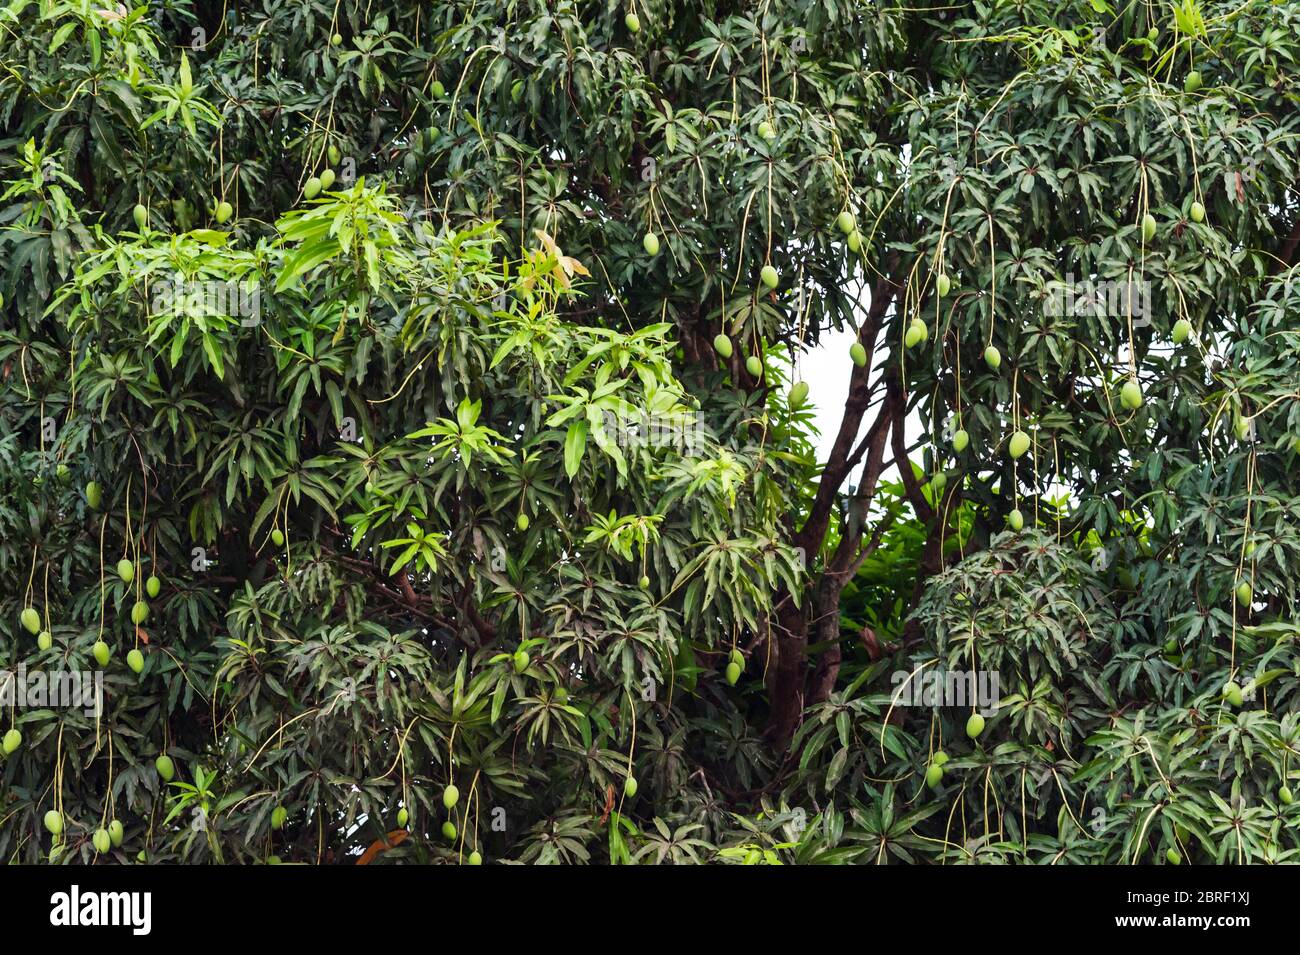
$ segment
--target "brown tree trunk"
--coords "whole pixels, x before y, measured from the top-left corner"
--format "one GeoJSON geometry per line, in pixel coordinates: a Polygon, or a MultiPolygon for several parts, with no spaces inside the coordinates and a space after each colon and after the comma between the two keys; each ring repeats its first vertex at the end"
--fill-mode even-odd
{"type": "MultiPolygon", "coordinates": [[[[862,537],[861,528],[843,534],[839,547],[822,572],[810,575],[804,593],[813,599],[796,605],[787,593],[778,594],[778,616],[772,628],[778,659],[768,690],[772,708],[768,733],[777,750],[787,750],[807,704],[824,700],[832,690],[840,665],[838,606],[842,589],[857,563],[862,537]],[[811,673],[808,658],[810,631],[816,634],[816,642],[828,646],[811,673]]],[[[807,566],[813,567],[821,550],[842,485],[859,462],[866,458],[858,498],[870,501],[880,475],[887,438],[905,409],[900,388],[888,386],[879,413],[862,442],[855,444],[862,421],[881,382],[871,380],[871,362],[853,370],[844,414],[805,524],[792,538],[792,544],[803,549],[807,566]]],[[[869,354],[874,355],[877,336],[902,285],[902,275],[881,276],[874,287],[870,307],[857,337],[869,354]]],[[[898,256],[892,255],[888,263],[891,274],[898,268],[898,256]]]]}
{"type": "Polygon", "coordinates": [[[795,606],[793,600],[786,600],[781,605],[772,628],[777,657],[770,686],[771,713],[768,732],[773,746],[779,751],[785,751],[799,723],[803,708],[808,638],[807,621],[803,610],[795,606]]]}

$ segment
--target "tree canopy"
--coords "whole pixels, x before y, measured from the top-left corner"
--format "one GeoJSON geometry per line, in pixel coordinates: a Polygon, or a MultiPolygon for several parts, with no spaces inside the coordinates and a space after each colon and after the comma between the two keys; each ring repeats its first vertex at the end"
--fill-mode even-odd
{"type": "Polygon", "coordinates": [[[87,674],[102,681],[102,710],[4,697],[0,851],[11,861],[695,863],[1284,862],[1300,853],[1292,793],[1299,728],[1300,397],[1300,5],[1287,2],[1032,0],[898,6],[845,0],[476,0],[472,2],[175,0],[130,8],[76,0],[12,0],[0,10],[0,651],[7,673],[87,674]],[[845,377],[849,397],[818,454],[813,367],[845,377]],[[962,673],[995,699],[950,699],[962,673]]]}

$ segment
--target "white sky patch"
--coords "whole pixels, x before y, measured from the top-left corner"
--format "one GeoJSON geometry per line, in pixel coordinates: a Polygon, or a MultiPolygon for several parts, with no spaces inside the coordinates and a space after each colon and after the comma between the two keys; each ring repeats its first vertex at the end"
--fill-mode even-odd
{"type": "Polygon", "coordinates": [[[853,330],[846,328],[840,331],[831,330],[823,334],[821,342],[802,356],[801,367],[802,378],[809,386],[809,404],[816,408],[815,424],[819,433],[815,440],[818,460],[823,465],[829,456],[843,414],[853,364],[848,351],[856,336],[853,330]]]}
{"type": "MultiPolygon", "coordinates": [[[[824,466],[830,455],[844,412],[853,365],[849,350],[856,337],[854,329],[845,328],[839,331],[832,329],[823,332],[820,343],[802,355],[800,370],[802,379],[810,386],[808,404],[815,409],[814,423],[819,433],[814,440],[818,462],[824,466]]],[[[908,415],[904,431],[910,445],[921,433],[919,417],[915,411],[908,415]]],[[[860,441],[875,419],[879,406],[878,402],[867,411],[860,423],[856,441],[860,441]]],[[[845,483],[845,489],[856,484],[865,462],[859,462],[845,483]]],[[[891,464],[882,475],[882,480],[898,480],[898,471],[891,464]]],[[[885,356],[879,349],[872,357],[874,370],[885,356]]],[[[887,445],[885,456],[886,461],[892,461],[892,452],[887,445]]],[[[919,463],[919,449],[911,455],[919,463]]],[[[873,381],[877,373],[873,370],[873,381]]]]}

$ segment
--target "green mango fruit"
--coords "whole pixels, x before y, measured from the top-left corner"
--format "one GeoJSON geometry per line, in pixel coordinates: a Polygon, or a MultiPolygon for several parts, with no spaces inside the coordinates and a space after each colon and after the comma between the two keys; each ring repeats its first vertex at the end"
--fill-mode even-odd
{"type": "Polygon", "coordinates": [[[44,630],[39,633],[37,640],[37,645],[39,650],[44,651],[48,650],[52,647],[53,639],[50,630],[44,630]]]}
{"type": "Polygon", "coordinates": [[[313,176],[308,178],[304,185],[303,194],[306,199],[312,199],[316,197],[321,190],[321,180],[317,177],[313,176]]]}
{"type": "Polygon", "coordinates": [[[985,727],[985,720],[983,716],[977,713],[973,713],[968,719],[965,730],[968,737],[972,739],[978,738],[982,733],[985,727]]]}
{"type": "Polygon", "coordinates": [[[770,142],[776,138],[776,132],[774,127],[769,121],[761,121],[757,128],[758,135],[765,140],[770,142]]]}
{"type": "Polygon", "coordinates": [[[1152,214],[1148,212],[1143,217],[1141,221],[1141,230],[1144,241],[1149,242],[1154,238],[1157,231],[1157,224],[1156,220],[1152,214]]]}
{"type": "Polygon", "coordinates": [[[281,804],[274,807],[270,816],[270,825],[272,830],[282,830],[287,820],[287,811],[281,804]]]}
{"type": "Polygon", "coordinates": [[[448,841],[453,841],[456,839],[458,830],[454,823],[450,821],[445,821],[442,825],[441,829],[444,836],[448,841]]]}
{"type": "Polygon", "coordinates": [[[648,575],[642,575],[637,583],[641,590],[649,590],[651,582],[648,575]]]}
{"type": "Polygon", "coordinates": [[[146,601],[142,600],[138,600],[134,604],[131,611],[131,618],[132,622],[138,625],[143,623],[149,617],[149,607],[146,601]]]}
{"type": "Polygon", "coordinates": [[[932,762],[928,767],[925,774],[925,781],[927,786],[932,789],[936,789],[941,783],[944,772],[943,766],[932,762]]]}
{"type": "Polygon", "coordinates": [[[233,207],[228,201],[222,201],[217,204],[214,213],[214,217],[217,224],[223,224],[229,220],[233,213],[233,207]]]}
{"type": "Polygon", "coordinates": [[[630,12],[624,17],[624,22],[626,27],[630,33],[635,34],[640,31],[641,27],[638,15],[634,12],[630,12]]]}
{"type": "Polygon", "coordinates": [[[1249,582],[1242,581],[1236,589],[1236,595],[1240,604],[1245,607],[1249,607],[1252,602],[1253,596],[1253,590],[1249,582]]]}
{"type": "Polygon", "coordinates": [[[119,560],[116,566],[116,570],[119,577],[124,583],[129,584],[133,581],[135,574],[135,565],[129,560],[125,558],[119,560]]]}
{"type": "Polygon", "coordinates": [[[1190,336],[1192,329],[1191,323],[1185,319],[1180,319],[1175,322],[1172,331],[1172,340],[1174,344],[1179,345],[1185,342],[1190,336]]]}
{"type": "Polygon", "coordinates": [[[944,273],[940,273],[936,279],[936,289],[937,295],[941,298],[945,297],[949,294],[951,287],[951,282],[948,276],[944,273]]]}
{"type": "Polygon", "coordinates": [[[92,655],[101,668],[107,666],[111,657],[111,651],[107,643],[102,640],[97,640],[92,647],[92,655]]]}
{"type": "Polygon", "coordinates": [[[1233,681],[1229,681],[1224,687],[1222,691],[1222,696],[1223,700],[1233,707],[1238,708],[1242,706],[1244,701],[1242,691],[1239,685],[1233,681]]]}
{"type": "Polygon", "coordinates": [[[109,822],[108,831],[112,847],[116,848],[121,846],[124,839],[124,827],[120,820],[115,819],[109,822]]]}
{"type": "Polygon", "coordinates": [[[848,249],[853,253],[860,253],[862,248],[862,236],[856,229],[849,233],[846,242],[848,249]]]}
{"type": "Polygon", "coordinates": [[[779,276],[777,271],[772,265],[768,264],[763,266],[760,273],[760,278],[763,285],[770,289],[775,289],[779,283],[779,276]]]}
{"type": "Polygon", "coordinates": [[[859,367],[865,367],[867,363],[868,358],[866,350],[862,343],[855,341],[850,347],[850,356],[855,365],[859,367]]]}
{"type": "Polygon", "coordinates": [[[839,213],[836,220],[838,228],[843,234],[848,235],[854,231],[856,227],[856,223],[854,215],[849,210],[844,210],[839,213]]]}
{"type": "Polygon", "coordinates": [[[520,648],[513,656],[513,667],[516,673],[523,673],[529,665],[530,661],[529,654],[520,648]]]}
{"type": "Polygon", "coordinates": [[[0,748],[6,756],[10,755],[16,751],[21,745],[22,741],[22,733],[16,728],[10,728],[4,735],[2,742],[0,742],[0,748]]]}
{"type": "Polygon", "coordinates": [[[34,635],[39,632],[41,624],[40,615],[33,607],[27,607],[21,612],[20,619],[22,626],[34,635]]]}
{"type": "Polygon", "coordinates": [[[340,163],[342,156],[340,148],[336,145],[332,144],[328,147],[327,153],[327,157],[330,164],[332,166],[338,165],[340,163]]]}
{"type": "Polygon", "coordinates": [[[953,449],[956,453],[960,453],[965,450],[969,443],[969,433],[964,429],[959,429],[953,434],[952,445],[953,449]]]}
{"type": "Polygon", "coordinates": [[[789,397],[789,403],[791,408],[797,409],[803,406],[809,394],[809,387],[807,383],[802,381],[798,381],[792,386],[789,397]]]}
{"type": "Polygon", "coordinates": [[[128,652],[126,659],[128,666],[133,672],[137,674],[141,673],[144,667],[145,661],[143,654],[138,648],[134,648],[128,652]]]}
{"type": "Polygon", "coordinates": [[[1120,393],[1121,402],[1128,410],[1135,410],[1141,407],[1143,403],[1143,397],[1141,388],[1138,382],[1134,379],[1130,378],[1122,387],[1120,393]]]}
{"type": "Polygon", "coordinates": [[[321,174],[319,178],[322,191],[331,189],[336,180],[336,175],[332,168],[326,168],[321,174]]]}
{"type": "Polygon", "coordinates": [[[57,837],[62,833],[64,826],[63,818],[60,813],[54,810],[50,810],[45,815],[43,820],[45,828],[53,835],[57,837]]]}
{"type": "Polygon", "coordinates": [[[146,593],[149,598],[157,598],[161,590],[161,582],[159,578],[151,575],[146,581],[145,588],[146,593]]]}
{"type": "Polygon", "coordinates": [[[1190,207],[1190,216],[1193,221],[1197,223],[1204,222],[1206,211],[1204,205],[1199,201],[1193,201],[1190,207]]]}
{"type": "Polygon", "coordinates": [[[730,359],[733,353],[733,346],[731,340],[725,334],[720,334],[715,337],[713,343],[716,353],[725,360],[730,359]]]}
{"type": "Polygon", "coordinates": [[[112,849],[111,839],[106,829],[101,828],[96,830],[92,837],[92,843],[98,854],[106,854],[112,849]]]}
{"type": "Polygon", "coordinates": [[[1176,849],[1171,847],[1166,851],[1166,858],[1169,864],[1176,866],[1181,864],[1182,860],[1181,854],[1176,849]]]}
{"type": "Polygon", "coordinates": [[[652,232],[647,232],[643,238],[643,247],[646,253],[652,257],[657,256],[660,250],[660,243],[658,237],[652,232]]]}
{"type": "Polygon", "coordinates": [[[1193,93],[1199,90],[1203,84],[1203,80],[1199,71],[1195,70],[1190,70],[1185,78],[1184,85],[1184,90],[1188,93],[1193,93]]]}
{"type": "Polygon", "coordinates": [[[341,45],[343,41],[343,37],[338,33],[334,33],[331,37],[331,46],[337,47],[341,45]]]}
{"type": "Polygon", "coordinates": [[[472,851],[467,858],[468,865],[477,866],[482,864],[482,855],[477,851],[472,851]]]}
{"type": "Polygon", "coordinates": [[[406,807],[402,806],[397,813],[397,824],[399,828],[406,828],[409,822],[409,812],[406,807]]]}
{"type": "Polygon", "coordinates": [[[281,547],[285,544],[285,534],[278,528],[274,528],[271,534],[271,539],[274,546],[281,547]]]}
{"type": "Polygon", "coordinates": [[[1023,529],[1024,523],[1024,518],[1022,513],[1018,508],[1012,510],[1008,515],[1007,519],[1008,525],[1012,531],[1018,533],[1023,529]]]}
{"type": "Polygon", "coordinates": [[[448,784],[444,790],[442,796],[442,801],[445,809],[450,810],[458,803],[459,797],[459,789],[453,784],[448,784]]]}
{"type": "Polygon", "coordinates": [[[155,768],[159,775],[164,781],[169,782],[174,778],[175,773],[175,769],[173,761],[169,755],[161,754],[155,761],[155,768]]]}
{"type": "Polygon", "coordinates": [[[762,361],[756,356],[751,355],[746,360],[745,365],[746,369],[751,376],[757,379],[762,377],[763,369],[762,361]]]}
{"type": "Polygon", "coordinates": [[[943,766],[948,762],[950,758],[948,754],[942,750],[937,750],[931,758],[931,763],[934,765],[943,766]]]}
{"type": "Polygon", "coordinates": [[[914,324],[909,324],[904,336],[904,342],[905,348],[910,349],[915,347],[920,344],[923,339],[923,332],[914,324]]]}
{"type": "Polygon", "coordinates": [[[625,798],[632,798],[636,795],[638,788],[637,779],[633,776],[628,776],[623,787],[625,798]]]}
{"type": "Polygon", "coordinates": [[[737,648],[733,647],[729,653],[729,658],[730,662],[734,663],[743,670],[746,662],[743,653],[737,648]]]}
{"type": "Polygon", "coordinates": [[[523,532],[527,530],[530,525],[530,520],[527,514],[521,513],[517,516],[516,525],[518,531],[523,532]]]}
{"type": "Polygon", "coordinates": [[[102,501],[102,490],[97,482],[92,481],[87,484],[85,488],[86,501],[91,509],[98,509],[102,501]]]}
{"type": "Polygon", "coordinates": [[[729,662],[725,669],[725,679],[729,685],[734,686],[738,681],[742,672],[740,667],[735,662],[729,662]]]}
{"type": "Polygon", "coordinates": [[[947,476],[945,471],[937,471],[932,476],[930,480],[930,484],[936,496],[941,494],[946,486],[947,476]]]}
{"type": "Polygon", "coordinates": [[[1000,352],[995,346],[989,345],[984,351],[983,356],[985,361],[989,368],[995,371],[999,369],[1002,360],[1000,352]]]}
{"type": "Polygon", "coordinates": [[[133,218],[138,230],[142,231],[147,228],[149,218],[147,208],[142,204],[136,204],[133,209],[133,218]]]}
{"type": "Polygon", "coordinates": [[[1012,435],[1009,441],[1008,448],[1010,454],[1012,458],[1017,459],[1023,456],[1029,449],[1031,445],[1031,440],[1027,433],[1021,430],[1017,430],[1012,435]]]}
{"type": "Polygon", "coordinates": [[[1279,789],[1279,801],[1285,805],[1293,804],[1294,798],[1292,790],[1288,786],[1284,785],[1279,789]]]}

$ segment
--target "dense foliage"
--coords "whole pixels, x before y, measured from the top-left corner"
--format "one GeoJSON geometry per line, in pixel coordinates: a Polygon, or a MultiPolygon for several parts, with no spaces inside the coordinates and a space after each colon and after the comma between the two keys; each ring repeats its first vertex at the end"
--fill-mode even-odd
{"type": "Polygon", "coordinates": [[[1300,3],[1007,2],[894,6],[832,0],[710,2],[169,0],[129,9],[80,0],[12,0],[0,12],[0,616],[5,667],[103,674],[104,710],[6,703],[0,851],[16,861],[1017,862],[1294,861],[1300,848],[1288,779],[1299,743],[1296,563],[1300,560],[1300,289],[1295,281],[1300,237],[1300,3]],[[836,365],[850,389],[828,458],[818,462],[802,382],[807,351],[847,330],[862,348],[836,365]],[[942,671],[996,675],[996,706],[909,699],[910,686],[942,671]]]}

